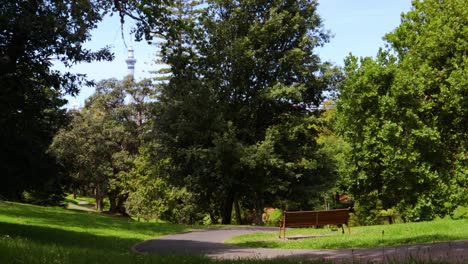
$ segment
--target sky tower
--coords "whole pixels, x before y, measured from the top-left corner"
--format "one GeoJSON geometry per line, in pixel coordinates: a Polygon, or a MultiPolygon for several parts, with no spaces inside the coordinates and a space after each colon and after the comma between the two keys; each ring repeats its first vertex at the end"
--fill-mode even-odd
{"type": "Polygon", "coordinates": [[[136,60],[134,57],[134,51],[132,46],[130,46],[128,50],[128,58],[126,59],[127,67],[128,72],[127,75],[128,76],[134,77],[134,69],[136,61],[136,60]]]}

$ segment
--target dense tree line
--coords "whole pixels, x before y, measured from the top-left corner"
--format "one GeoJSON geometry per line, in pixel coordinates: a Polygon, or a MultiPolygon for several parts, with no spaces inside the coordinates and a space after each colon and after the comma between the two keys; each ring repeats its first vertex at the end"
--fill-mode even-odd
{"type": "MultiPolygon", "coordinates": [[[[310,109],[320,104],[323,91],[329,88],[331,81],[325,73],[329,70],[314,53],[314,48],[329,40],[327,34],[322,30],[320,20],[316,12],[316,3],[312,1],[249,1],[242,2],[220,1],[209,1],[206,6],[197,10],[181,7],[182,18],[190,18],[190,27],[186,27],[182,34],[166,41],[164,58],[173,71],[169,84],[163,86],[156,105],[156,116],[153,130],[155,139],[158,143],[155,159],[169,159],[166,173],[173,184],[185,187],[194,194],[200,210],[212,216],[213,220],[220,214],[223,223],[230,223],[233,204],[255,208],[258,224],[264,206],[268,204],[280,206],[279,202],[289,198],[305,197],[317,187],[335,182],[323,168],[314,137],[317,132],[313,127],[315,117],[310,109]]],[[[308,208],[307,199],[299,199],[298,208],[308,208]]]]}
{"type": "Polygon", "coordinates": [[[18,1],[1,7],[1,103],[1,166],[5,183],[0,189],[0,195],[9,199],[24,199],[25,193],[39,201],[59,201],[65,192],[95,195],[97,209],[102,210],[104,198],[109,200],[111,212],[132,215],[143,219],[160,218],[176,222],[237,223],[253,222],[262,225],[261,215],[265,206],[294,210],[326,208],[337,192],[346,192],[355,199],[357,214],[369,223],[382,210],[399,213],[405,220],[425,220],[449,214],[459,205],[467,202],[466,106],[467,78],[466,0],[413,2],[413,9],[402,17],[401,25],[385,37],[388,45],[373,58],[348,57],[342,70],[320,60],[315,50],[329,41],[329,33],[325,31],[317,11],[317,1],[303,0],[228,1],[220,0],[198,1],[18,1]],[[117,12],[123,24],[128,17],[137,20],[136,38],[156,43],[160,49],[160,61],[166,65],[161,71],[163,75],[153,80],[113,79],[100,81],[82,109],[65,112],[63,94],[76,94],[80,85],[90,84],[83,76],[50,71],[51,59],[57,59],[70,66],[78,62],[113,58],[108,49],[92,52],[81,46],[90,37],[89,32],[108,12],[117,12]]]}
{"type": "Polygon", "coordinates": [[[85,49],[82,44],[91,38],[90,32],[102,18],[106,8],[102,1],[23,1],[2,1],[0,7],[0,160],[2,180],[0,195],[9,199],[19,199],[24,191],[29,191],[44,200],[56,196],[53,200],[60,200],[61,187],[64,179],[60,177],[61,170],[46,151],[54,135],[67,121],[65,110],[61,108],[65,103],[62,94],[77,94],[81,85],[91,85],[83,76],[51,70],[52,60],[57,60],[69,66],[79,62],[87,62],[112,59],[112,55],[107,48],[96,51],[85,49]]]}
{"type": "Polygon", "coordinates": [[[342,85],[338,105],[338,124],[340,132],[350,144],[352,149],[348,160],[350,191],[361,205],[369,210],[374,209],[379,206],[383,209],[395,208],[402,216],[409,220],[426,220],[449,214],[461,203],[466,203],[467,177],[467,135],[467,105],[468,79],[466,51],[468,47],[467,29],[468,9],[466,0],[441,1],[429,0],[422,2],[414,1],[412,10],[402,16],[401,26],[385,36],[389,48],[380,51],[375,59],[367,58],[358,59],[352,56],[347,58],[345,69],[346,79],[342,85]]]}

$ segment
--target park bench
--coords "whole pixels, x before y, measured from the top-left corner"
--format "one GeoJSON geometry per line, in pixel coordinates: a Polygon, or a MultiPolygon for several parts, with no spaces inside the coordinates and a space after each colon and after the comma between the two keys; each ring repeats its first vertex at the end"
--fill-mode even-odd
{"type": "Polygon", "coordinates": [[[348,228],[348,232],[350,233],[350,229],[348,223],[349,215],[351,208],[345,209],[324,210],[320,211],[284,211],[283,216],[280,222],[279,229],[279,238],[281,238],[281,233],[283,230],[283,238],[286,239],[286,227],[305,227],[331,225],[329,224],[337,225],[341,225],[343,234],[344,232],[343,224],[346,224],[348,228]]]}

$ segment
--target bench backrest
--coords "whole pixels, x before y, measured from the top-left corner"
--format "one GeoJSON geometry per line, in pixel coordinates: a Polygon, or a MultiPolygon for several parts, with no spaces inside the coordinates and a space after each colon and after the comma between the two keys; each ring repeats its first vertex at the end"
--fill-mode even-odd
{"type": "Polygon", "coordinates": [[[293,211],[289,212],[285,211],[283,217],[283,223],[285,227],[297,227],[320,226],[330,224],[348,224],[350,208],[347,209],[341,209],[318,211],[293,211]]]}

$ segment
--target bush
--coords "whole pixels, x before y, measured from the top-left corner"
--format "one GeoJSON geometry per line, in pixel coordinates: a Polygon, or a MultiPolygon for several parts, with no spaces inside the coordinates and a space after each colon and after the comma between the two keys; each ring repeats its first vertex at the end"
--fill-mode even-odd
{"type": "Polygon", "coordinates": [[[264,210],[266,211],[264,214],[264,223],[269,226],[278,226],[278,224],[281,219],[283,213],[280,209],[276,208],[268,210],[264,210]]]}

